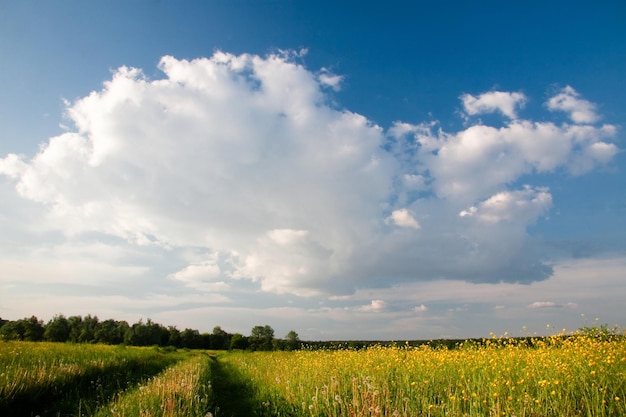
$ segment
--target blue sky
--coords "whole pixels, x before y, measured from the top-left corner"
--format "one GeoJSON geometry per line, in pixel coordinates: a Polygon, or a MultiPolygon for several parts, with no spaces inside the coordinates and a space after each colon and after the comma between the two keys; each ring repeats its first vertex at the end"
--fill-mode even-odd
{"type": "Polygon", "coordinates": [[[616,1],[597,6],[589,2],[481,2],[391,2],[366,4],[359,2],[220,1],[216,2],[121,1],[105,2],[0,2],[0,317],[14,319],[34,314],[45,320],[56,314],[89,314],[132,321],[148,317],[164,324],[210,331],[215,325],[246,335],[255,324],[271,324],[279,336],[294,328],[304,339],[408,339],[544,333],[577,328],[595,322],[623,325],[626,259],[626,163],[623,125],[626,118],[626,28],[626,7],[616,1]]]}

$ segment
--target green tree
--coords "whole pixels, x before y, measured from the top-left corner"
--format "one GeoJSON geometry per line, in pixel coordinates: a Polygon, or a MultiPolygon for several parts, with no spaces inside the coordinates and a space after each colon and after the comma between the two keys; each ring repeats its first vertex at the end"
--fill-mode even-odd
{"type": "Polygon", "coordinates": [[[286,336],[286,341],[285,346],[286,350],[295,350],[300,348],[300,340],[298,335],[294,330],[290,330],[286,336]]]}
{"type": "Polygon", "coordinates": [[[264,326],[254,326],[249,337],[249,345],[252,350],[259,350],[268,351],[273,349],[274,331],[268,324],[264,326]]]}
{"type": "Polygon", "coordinates": [[[215,326],[212,331],[211,338],[210,349],[219,350],[225,350],[229,349],[230,345],[230,339],[231,335],[230,335],[219,326],[215,326]]]}
{"type": "Polygon", "coordinates": [[[191,329],[187,328],[180,333],[181,347],[191,349],[197,349],[201,347],[202,343],[202,339],[200,334],[198,330],[191,329]]]}
{"type": "Polygon", "coordinates": [[[71,316],[67,319],[69,330],[69,341],[73,343],[78,343],[80,339],[80,335],[82,330],[82,316],[71,316]]]}
{"type": "Polygon", "coordinates": [[[78,343],[96,343],[96,332],[99,325],[99,320],[97,316],[88,315],[82,319],[80,326],[80,331],[78,337],[78,343]]]}
{"type": "Polygon", "coordinates": [[[180,331],[174,326],[169,326],[168,329],[168,339],[167,344],[168,346],[181,347],[181,340],[180,331]]]}
{"type": "Polygon", "coordinates": [[[165,346],[169,337],[169,331],[161,325],[152,321],[149,317],[145,323],[140,318],[140,321],[132,325],[126,332],[124,338],[124,342],[130,345],[139,346],[150,346],[154,345],[165,346]]]}
{"type": "Polygon", "coordinates": [[[23,340],[24,334],[24,327],[22,322],[19,320],[17,321],[9,321],[4,324],[0,329],[0,339],[5,341],[18,340],[23,340]]]}
{"type": "Polygon", "coordinates": [[[96,343],[100,343],[114,345],[123,343],[124,339],[125,329],[120,327],[120,323],[112,319],[108,319],[99,323],[96,328],[94,335],[96,343]]]}
{"type": "Polygon", "coordinates": [[[48,341],[55,342],[68,342],[70,334],[70,330],[67,318],[62,315],[56,315],[46,324],[44,334],[44,339],[48,341]]]}
{"type": "Polygon", "coordinates": [[[24,335],[23,340],[30,341],[42,341],[45,330],[43,323],[43,321],[39,320],[35,316],[31,316],[30,318],[22,320],[24,328],[24,335]]]}
{"type": "Polygon", "coordinates": [[[236,333],[231,336],[229,349],[232,350],[244,350],[248,348],[249,347],[248,338],[239,333],[236,333]]]}

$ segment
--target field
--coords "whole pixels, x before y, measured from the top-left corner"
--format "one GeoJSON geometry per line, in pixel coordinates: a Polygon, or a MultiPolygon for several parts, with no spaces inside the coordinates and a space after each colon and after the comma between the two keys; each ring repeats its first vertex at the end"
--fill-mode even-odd
{"type": "Polygon", "coordinates": [[[205,353],[170,352],[152,348],[124,347],[36,342],[0,342],[0,416],[148,416],[152,415],[169,416],[205,416],[195,409],[203,411],[208,407],[208,395],[210,388],[209,356],[205,353]],[[181,414],[163,412],[171,403],[171,408],[176,407],[181,414]]]}
{"type": "Polygon", "coordinates": [[[545,339],[491,339],[476,343],[467,343],[454,349],[408,346],[376,347],[360,350],[304,350],[292,352],[166,352],[151,348],[124,348],[104,346],[16,342],[0,344],[0,364],[4,370],[0,378],[0,416],[209,416],[222,417],[277,416],[626,416],[626,339],[618,336],[602,337],[597,336],[557,336],[545,339]]]}

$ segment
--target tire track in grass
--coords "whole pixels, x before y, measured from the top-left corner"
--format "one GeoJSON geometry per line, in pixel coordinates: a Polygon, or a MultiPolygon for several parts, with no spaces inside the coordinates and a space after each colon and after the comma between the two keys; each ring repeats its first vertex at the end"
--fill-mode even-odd
{"type": "Polygon", "coordinates": [[[232,364],[221,360],[217,357],[212,357],[211,368],[213,395],[214,401],[213,408],[215,417],[246,417],[261,416],[259,405],[255,400],[255,390],[250,381],[245,378],[232,364]]]}

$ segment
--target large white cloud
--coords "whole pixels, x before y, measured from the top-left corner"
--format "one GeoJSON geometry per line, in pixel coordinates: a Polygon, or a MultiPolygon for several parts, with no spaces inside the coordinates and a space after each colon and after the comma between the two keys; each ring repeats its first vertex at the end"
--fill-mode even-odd
{"type": "Polygon", "coordinates": [[[521,93],[495,92],[462,97],[468,115],[497,111],[508,117],[501,128],[476,124],[457,132],[443,132],[436,123],[414,125],[400,122],[385,131],[362,116],[330,105],[329,90],[339,88],[341,77],[324,70],[317,74],[296,63],[293,54],[283,52],[265,57],[217,52],[212,57],[189,61],[166,57],[160,60],[164,78],[150,81],[137,69],[120,67],[102,89],[67,105],[67,116],[75,128],[49,140],[31,160],[11,154],[0,160],[0,170],[15,186],[21,196],[47,206],[47,227],[77,239],[88,231],[122,238],[134,245],[166,248],[200,248],[206,255],[165,276],[196,291],[217,292],[229,289],[234,280],[247,279],[258,283],[263,291],[307,295],[322,293],[346,294],[357,288],[405,281],[450,278],[478,281],[529,281],[546,278],[551,272],[533,248],[525,229],[548,212],[553,202],[549,190],[536,183],[522,188],[513,184],[525,175],[563,170],[579,175],[611,160],[618,148],[607,140],[617,131],[613,125],[593,126],[589,105],[572,89],[560,92],[568,97],[548,100],[548,109],[571,111],[576,125],[522,120],[517,113],[527,100],[521,93]]]}

